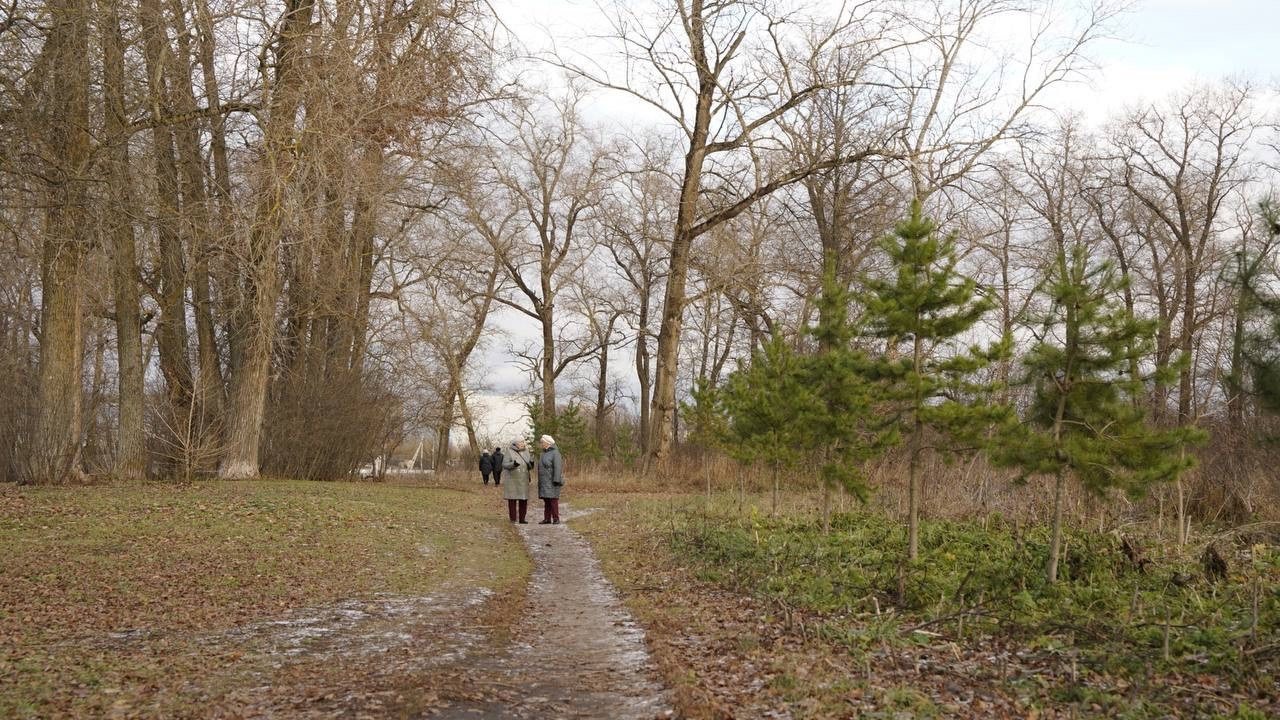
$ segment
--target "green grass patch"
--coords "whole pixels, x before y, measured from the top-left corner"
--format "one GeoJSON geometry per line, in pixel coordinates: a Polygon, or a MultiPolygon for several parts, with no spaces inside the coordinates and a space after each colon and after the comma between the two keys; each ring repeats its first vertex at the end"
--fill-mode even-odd
{"type": "MultiPolygon", "coordinates": [[[[822,617],[821,636],[858,652],[889,643],[904,645],[1000,638],[1065,667],[1075,663],[1082,675],[1133,685],[1161,675],[1185,677],[1187,682],[1229,686],[1237,692],[1273,694],[1280,637],[1280,551],[1266,546],[1223,548],[1232,568],[1225,579],[1212,582],[1203,575],[1197,554],[1169,554],[1141,572],[1129,566],[1116,536],[1080,530],[1068,531],[1059,583],[1048,584],[1043,574],[1049,546],[1048,528],[931,520],[922,523],[921,558],[915,564],[905,564],[905,528],[889,518],[871,511],[836,515],[826,535],[813,515],[766,516],[753,509],[744,515],[701,508],[686,510],[666,518],[673,557],[682,558],[701,578],[767,597],[822,617]]],[[[1056,688],[1056,701],[1121,710],[1134,701],[1131,693],[1110,694],[1071,684],[1056,688]]]]}

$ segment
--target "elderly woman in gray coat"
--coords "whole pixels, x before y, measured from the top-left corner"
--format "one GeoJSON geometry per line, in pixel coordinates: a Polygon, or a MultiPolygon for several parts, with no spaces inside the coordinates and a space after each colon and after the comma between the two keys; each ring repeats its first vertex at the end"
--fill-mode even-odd
{"type": "Polygon", "coordinates": [[[511,443],[509,453],[503,455],[502,466],[509,479],[503,486],[503,497],[507,500],[510,522],[525,524],[529,495],[530,477],[534,459],[528,450],[528,443],[522,438],[518,438],[511,443]]]}
{"type": "Polygon", "coordinates": [[[538,474],[539,496],[544,501],[544,518],[540,524],[556,524],[560,523],[559,506],[559,499],[564,480],[563,459],[555,443],[554,437],[544,435],[539,439],[542,450],[538,464],[538,474]]]}

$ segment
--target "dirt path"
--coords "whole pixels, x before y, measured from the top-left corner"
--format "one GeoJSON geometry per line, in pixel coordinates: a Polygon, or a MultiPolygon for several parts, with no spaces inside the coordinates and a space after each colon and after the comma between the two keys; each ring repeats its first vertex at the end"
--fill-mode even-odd
{"type": "MultiPolygon", "coordinates": [[[[602,574],[590,545],[567,525],[530,524],[517,528],[535,563],[526,603],[515,626],[515,634],[508,648],[487,659],[473,658],[466,700],[452,701],[428,716],[442,720],[473,718],[607,718],[619,720],[643,720],[670,716],[669,700],[650,663],[642,633],[602,574]]],[[[566,512],[566,523],[586,513],[566,512]]]]}

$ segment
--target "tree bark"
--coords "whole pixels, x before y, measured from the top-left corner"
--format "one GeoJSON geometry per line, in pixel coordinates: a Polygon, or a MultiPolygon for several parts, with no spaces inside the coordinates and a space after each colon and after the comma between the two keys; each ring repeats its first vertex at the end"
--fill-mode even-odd
{"type": "Polygon", "coordinates": [[[712,111],[712,104],[718,85],[708,61],[704,40],[703,1],[693,0],[688,10],[687,33],[690,43],[690,53],[697,69],[698,85],[688,149],[685,158],[658,339],[652,420],[654,426],[650,431],[651,453],[655,460],[663,460],[669,456],[675,441],[677,367],[685,304],[690,255],[697,219],[712,111]]]}
{"type": "Polygon", "coordinates": [[[597,446],[603,450],[606,444],[606,416],[608,405],[608,375],[609,347],[614,323],[616,318],[611,318],[601,344],[598,358],[595,417],[594,422],[594,433],[597,446]]]}
{"type": "MultiPolygon", "coordinates": [[[[1079,351],[1080,331],[1077,307],[1073,304],[1068,304],[1065,309],[1065,323],[1064,356],[1065,370],[1058,386],[1059,395],[1054,417],[1053,432],[1053,445],[1061,451],[1066,419],[1067,399],[1074,380],[1075,365],[1074,361],[1079,351]]],[[[1067,468],[1061,465],[1063,459],[1059,456],[1059,466],[1055,473],[1054,496],[1054,511],[1049,558],[1046,570],[1047,579],[1050,584],[1057,583],[1059,558],[1062,539],[1063,507],[1067,468]]],[[[1060,250],[1059,261],[1063,278],[1069,277],[1065,251],[1060,250]]]]}
{"type": "Polygon", "coordinates": [[[454,396],[450,394],[446,401],[445,410],[436,429],[437,439],[435,465],[438,468],[446,466],[451,452],[451,432],[453,421],[454,396]]]}
{"type": "Polygon", "coordinates": [[[471,412],[467,403],[465,391],[459,391],[458,398],[459,411],[463,420],[464,428],[467,434],[468,443],[470,452],[473,457],[478,457],[479,453],[479,444],[471,412]]]}
{"type": "MultiPolygon", "coordinates": [[[[193,261],[189,279],[194,309],[194,319],[197,338],[198,379],[194,391],[201,421],[220,416],[224,385],[210,290],[210,259],[212,255],[212,219],[197,120],[189,119],[176,126],[174,136],[181,170],[183,206],[184,235],[193,261]]],[[[169,0],[178,51],[174,59],[175,82],[171,90],[174,94],[178,115],[194,115],[198,107],[190,80],[194,73],[195,65],[184,7],[178,0],[169,0]]]]}
{"type": "Polygon", "coordinates": [[[88,4],[85,0],[50,0],[50,78],[45,122],[49,154],[61,163],[49,169],[49,197],[41,266],[40,346],[35,411],[25,453],[25,482],[61,482],[79,475],[83,351],[82,276],[88,244],[86,234],[91,225],[84,215],[87,194],[83,178],[90,158],[88,4]]]}
{"type": "MultiPolygon", "coordinates": [[[[924,402],[917,389],[915,394],[909,455],[908,492],[908,561],[915,562],[919,556],[919,507],[920,503],[919,460],[922,452],[923,434],[923,425],[918,415],[924,402]]],[[[921,341],[918,330],[922,319],[917,315],[917,331],[913,340],[913,365],[918,385],[923,357],[921,341]]]]}
{"type": "Polygon", "coordinates": [[[639,387],[639,408],[640,414],[638,432],[641,455],[647,458],[650,450],[651,398],[652,385],[650,372],[652,359],[649,348],[648,337],[649,302],[647,296],[642,299],[642,304],[638,321],[635,361],[636,374],[639,387]]]}
{"type": "Polygon", "coordinates": [[[1063,531],[1063,498],[1065,487],[1065,472],[1060,468],[1055,475],[1054,486],[1054,503],[1050,550],[1047,566],[1047,579],[1050,584],[1057,583],[1063,531]]]}
{"type": "Polygon", "coordinates": [[[1196,282],[1197,274],[1192,271],[1195,264],[1192,249],[1186,245],[1184,252],[1186,257],[1183,272],[1184,280],[1182,326],[1180,336],[1179,349],[1182,354],[1184,363],[1179,376],[1179,425],[1189,425],[1195,422],[1193,411],[1193,375],[1195,362],[1194,349],[1196,306],[1196,297],[1197,293],[1196,282]]]}
{"type": "Polygon", "coordinates": [[[277,69],[270,95],[270,107],[264,137],[264,158],[260,167],[262,188],[255,212],[236,329],[243,339],[242,357],[233,372],[224,451],[218,475],[226,480],[258,477],[260,441],[269,376],[275,321],[275,306],[280,292],[279,261],[284,205],[293,162],[291,147],[294,134],[296,112],[301,100],[298,76],[302,41],[311,23],[314,0],[287,0],[277,50],[277,69]]]}
{"type": "Polygon", "coordinates": [[[159,290],[157,300],[160,310],[157,335],[161,372],[164,378],[171,408],[176,416],[184,416],[192,397],[192,377],[189,355],[185,296],[187,283],[184,252],[178,226],[181,217],[178,174],[173,126],[161,119],[177,112],[172,99],[173,68],[172,48],[168,38],[167,25],[159,0],[140,0],[139,19],[142,28],[143,54],[148,81],[148,105],[153,125],[151,132],[156,188],[156,200],[159,290]]]}
{"type": "Polygon", "coordinates": [[[1228,419],[1234,432],[1238,435],[1244,430],[1244,378],[1245,372],[1244,349],[1246,330],[1246,320],[1251,304],[1252,269],[1246,254],[1247,246],[1242,238],[1241,247],[1236,254],[1236,275],[1237,281],[1232,333],[1231,353],[1229,375],[1226,383],[1228,419]]]}
{"type": "Polygon", "coordinates": [[[104,22],[100,28],[103,57],[103,94],[105,134],[108,143],[107,178],[109,205],[107,209],[107,231],[111,244],[112,278],[117,346],[118,407],[116,448],[113,472],[119,479],[134,480],[144,477],[146,468],[144,421],[144,365],[141,336],[140,295],[136,254],[136,241],[131,213],[134,209],[128,147],[129,130],[124,103],[124,42],[121,34],[118,0],[102,0],[100,7],[104,22]]]}
{"type": "MultiPolygon", "coordinates": [[[[351,370],[362,370],[367,342],[370,301],[374,270],[374,238],[376,227],[376,207],[370,192],[357,199],[355,219],[353,223],[353,239],[350,256],[351,262],[350,268],[355,280],[354,289],[356,297],[348,299],[355,304],[349,331],[343,334],[340,351],[347,352],[347,367],[351,370]]],[[[371,160],[380,173],[383,161],[380,149],[371,160]]]]}
{"type": "Polygon", "coordinates": [[[212,162],[210,193],[214,201],[216,222],[213,227],[212,245],[208,250],[210,278],[217,293],[218,313],[225,329],[226,371],[224,375],[222,390],[224,406],[229,388],[225,380],[241,355],[238,333],[230,332],[234,314],[235,281],[237,270],[228,259],[227,240],[235,232],[231,201],[231,177],[226,138],[226,118],[222,111],[219,82],[215,66],[215,52],[214,27],[207,0],[192,0],[194,19],[198,43],[197,49],[206,105],[210,115],[209,136],[209,152],[212,162]]]}
{"type": "Polygon", "coordinates": [[[550,278],[544,272],[543,283],[543,302],[541,308],[541,333],[542,337],[541,378],[542,384],[541,417],[535,420],[545,426],[553,426],[557,413],[556,378],[556,346],[554,334],[552,297],[548,295],[550,278]]]}

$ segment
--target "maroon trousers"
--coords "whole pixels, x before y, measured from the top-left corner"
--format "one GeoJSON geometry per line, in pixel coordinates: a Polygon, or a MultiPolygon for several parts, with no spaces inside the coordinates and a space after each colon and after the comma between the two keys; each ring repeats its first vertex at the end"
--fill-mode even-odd
{"type": "Polygon", "coordinates": [[[559,511],[559,498],[542,498],[544,505],[544,521],[551,522],[559,522],[560,518],[559,511]]]}
{"type": "Polygon", "coordinates": [[[518,500],[510,499],[506,501],[508,504],[509,518],[511,522],[525,522],[526,518],[528,504],[528,500],[518,500]]]}

